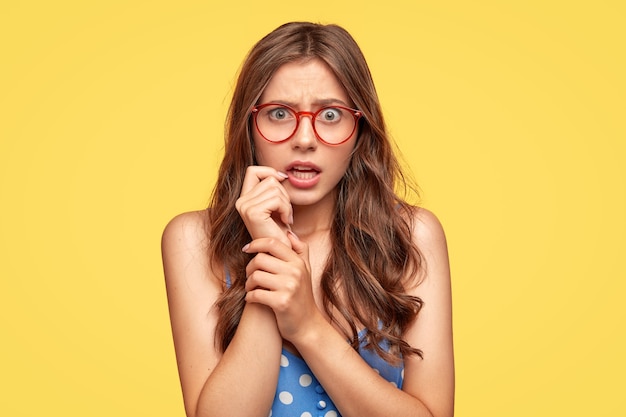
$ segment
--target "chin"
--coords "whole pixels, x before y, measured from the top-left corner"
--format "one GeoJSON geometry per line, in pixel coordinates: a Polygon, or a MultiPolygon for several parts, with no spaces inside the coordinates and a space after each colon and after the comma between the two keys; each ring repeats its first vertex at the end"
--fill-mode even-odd
{"type": "Polygon", "coordinates": [[[326,205],[330,200],[334,201],[331,194],[319,195],[321,194],[309,191],[298,191],[296,190],[292,191],[291,190],[288,192],[290,199],[290,201],[293,206],[312,206],[320,204],[326,205]]]}
{"type": "Polygon", "coordinates": [[[292,205],[295,206],[310,206],[314,205],[319,202],[319,198],[306,197],[290,196],[290,200],[292,205]]]}

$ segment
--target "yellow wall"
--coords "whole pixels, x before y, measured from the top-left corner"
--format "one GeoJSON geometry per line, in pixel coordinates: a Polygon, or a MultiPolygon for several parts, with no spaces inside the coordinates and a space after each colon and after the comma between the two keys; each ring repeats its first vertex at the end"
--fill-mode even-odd
{"type": "Polygon", "coordinates": [[[458,416],[605,416],[623,414],[624,332],[625,267],[621,257],[626,247],[626,167],[624,9],[621,1],[441,2],[320,2],[232,1],[228,2],[78,1],[5,2],[0,8],[0,377],[0,416],[183,416],[183,410],[170,334],[158,245],[163,226],[175,213],[205,207],[220,156],[223,121],[236,70],[251,44],[285,20],[308,20],[340,23],[353,33],[370,62],[391,131],[422,188],[423,204],[438,214],[448,233],[453,272],[458,416]]]}

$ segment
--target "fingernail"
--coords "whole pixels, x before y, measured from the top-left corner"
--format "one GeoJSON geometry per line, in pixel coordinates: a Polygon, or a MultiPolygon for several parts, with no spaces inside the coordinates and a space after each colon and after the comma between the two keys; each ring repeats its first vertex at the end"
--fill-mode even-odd
{"type": "Polygon", "coordinates": [[[292,225],[293,225],[294,221],[293,213],[291,214],[290,215],[289,220],[289,224],[292,225]]]}
{"type": "Polygon", "coordinates": [[[279,171],[278,170],[277,175],[285,179],[289,178],[288,177],[288,175],[286,173],[279,171]]]}
{"type": "Polygon", "coordinates": [[[300,240],[299,238],[292,230],[288,230],[287,234],[288,233],[292,235],[298,240],[300,240]]]}
{"type": "Polygon", "coordinates": [[[247,252],[248,248],[249,250],[250,245],[249,243],[245,245],[244,245],[242,249],[242,252],[247,252]]]}

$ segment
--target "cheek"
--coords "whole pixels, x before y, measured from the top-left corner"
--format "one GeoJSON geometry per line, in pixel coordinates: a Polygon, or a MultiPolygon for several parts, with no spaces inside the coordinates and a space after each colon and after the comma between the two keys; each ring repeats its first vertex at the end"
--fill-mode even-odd
{"type": "Polygon", "coordinates": [[[341,161],[337,163],[341,164],[346,169],[348,168],[350,164],[353,157],[355,147],[353,142],[352,146],[347,147],[341,154],[341,161]]]}
{"type": "Polygon", "coordinates": [[[349,168],[351,161],[351,151],[343,151],[339,152],[335,152],[334,155],[329,155],[326,161],[332,161],[331,165],[334,179],[334,181],[339,181],[346,173],[349,168]]]}
{"type": "Polygon", "coordinates": [[[277,169],[280,161],[280,155],[283,154],[279,149],[280,145],[272,144],[262,139],[258,140],[254,140],[254,149],[255,161],[257,165],[262,166],[268,166],[277,169]]]}
{"type": "Polygon", "coordinates": [[[343,166],[342,164],[343,170],[343,174],[344,176],[350,166],[351,160],[351,155],[349,154],[347,155],[346,155],[344,160],[343,161],[343,166]]]}

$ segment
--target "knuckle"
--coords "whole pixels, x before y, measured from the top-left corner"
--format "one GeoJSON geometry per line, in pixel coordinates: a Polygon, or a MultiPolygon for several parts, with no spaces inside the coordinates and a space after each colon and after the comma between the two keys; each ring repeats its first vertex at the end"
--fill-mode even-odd
{"type": "MultiPolygon", "coordinates": [[[[249,264],[252,272],[255,270],[261,269],[263,262],[265,259],[265,253],[259,252],[261,253],[256,253],[256,254],[249,264]]],[[[251,245],[255,243],[255,241],[254,241],[250,243],[252,244],[251,245]]]]}
{"type": "Polygon", "coordinates": [[[276,310],[280,312],[284,312],[287,311],[290,303],[290,297],[286,295],[282,295],[284,296],[279,297],[276,304],[276,310]]]}
{"type": "Polygon", "coordinates": [[[290,294],[292,294],[296,292],[299,286],[294,280],[289,280],[284,283],[286,291],[290,294]]]}
{"type": "Polygon", "coordinates": [[[299,280],[300,278],[300,269],[295,266],[290,264],[288,267],[288,274],[294,277],[299,280]]]}
{"type": "Polygon", "coordinates": [[[303,274],[303,270],[300,266],[300,262],[297,263],[299,264],[298,266],[294,265],[290,265],[290,274],[295,277],[297,277],[298,282],[299,282],[304,278],[303,274]]]}

